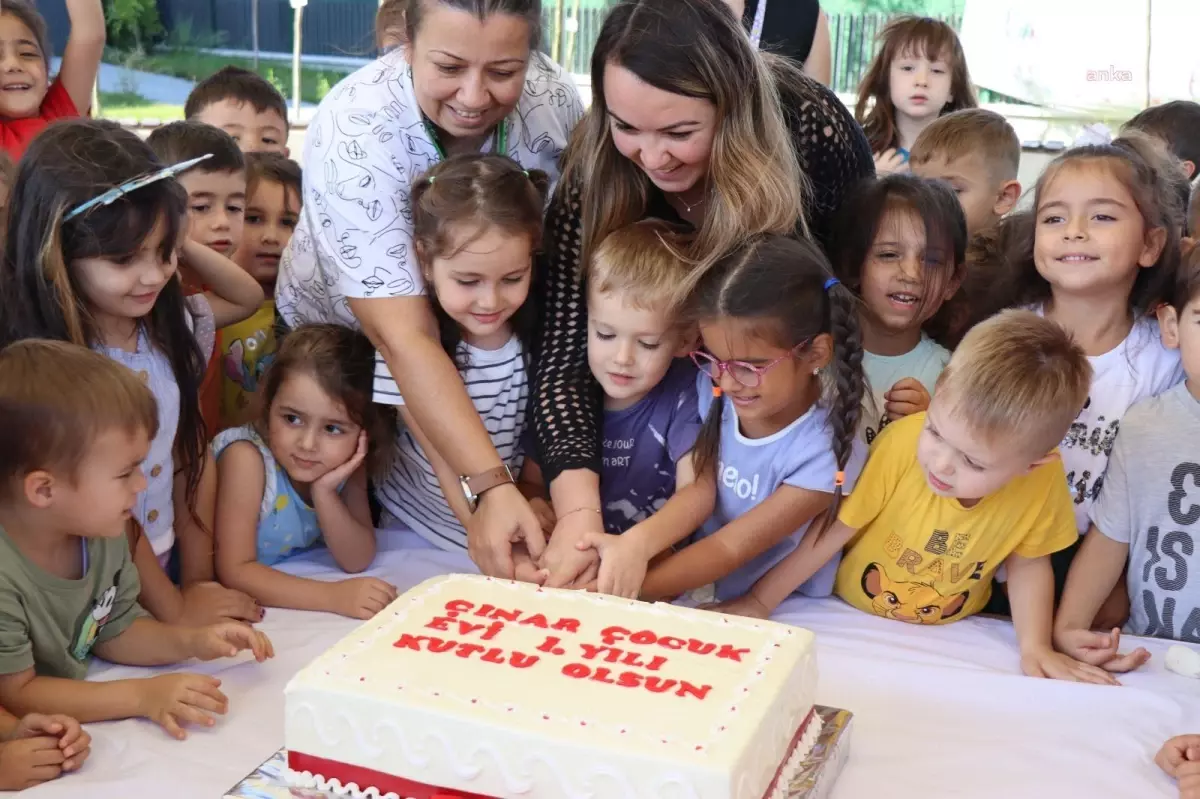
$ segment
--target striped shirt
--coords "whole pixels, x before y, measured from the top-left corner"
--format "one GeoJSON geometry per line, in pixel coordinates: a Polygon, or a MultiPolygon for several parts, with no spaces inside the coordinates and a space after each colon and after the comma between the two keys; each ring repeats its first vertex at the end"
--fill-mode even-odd
{"type": "MultiPolygon", "coordinates": [[[[500,349],[491,351],[460,344],[458,362],[466,359],[467,367],[460,370],[463,382],[499,454],[515,475],[519,472],[524,458],[523,437],[528,393],[524,348],[515,335],[500,349]]],[[[454,551],[466,550],[466,531],[448,504],[431,463],[412,433],[403,428],[398,432],[395,461],[389,476],[376,487],[376,495],[384,510],[384,527],[400,522],[439,548],[454,551]]],[[[377,354],[375,380],[375,401],[383,404],[404,405],[403,401],[384,361],[377,354]]]]}

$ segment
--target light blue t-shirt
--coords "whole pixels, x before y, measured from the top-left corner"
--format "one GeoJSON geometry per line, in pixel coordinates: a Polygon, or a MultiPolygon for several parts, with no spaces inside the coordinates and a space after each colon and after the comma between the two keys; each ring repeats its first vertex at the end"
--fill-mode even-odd
{"type": "Polygon", "coordinates": [[[884,395],[898,382],[905,378],[917,379],[932,397],[937,380],[950,358],[950,352],[922,333],[919,344],[907,353],[896,356],[885,356],[864,352],[862,365],[868,384],[863,400],[863,408],[859,426],[859,437],[869,446],[887,424],[884,395]]]}
{"type": "MultiPolygon", "coordinates": [[[[727,397],[723,411],[717,469],[717,496],[714,514],[696,535],[696,541],[706,537],[755,507],[783,485],[833,494],[838,469],[832,447],[832,429],[827,408],[817,405],[782,430],[768,437],[756,439],[747,438],[740,431],[735,409],[727,397]]],[[[726,601],[746,594],[757,580],[794,550],[810,526],[808,521],[781,542],[715,583],[717,601],[726,601]]],[[[839,554],[797,590],[808,596],[826,596],[831,595],[840,558],[839,554]]],[[[866,448],[856,435],[852,453],[845,469],[844,493],[849,493],[865,463],[866,448]]],[[[706,416],[713,401],[711,378],[701,373],[697,380],[699,408],[702,417],[706,416]]]]}
{"type": "Polygon", "coordinates": [[[211,444],[214,461],[231,444],[237,441],[248,441],[256,446],[263,458],[265,482],[263,499],[260,506],[256,540],[256,560],[263,565],[272,566],[294,553],[310,548],[322,539],[316,511],[301,498],[283,467],[275,460],[268,445],[251,425],[221,431],[211,444]]]}

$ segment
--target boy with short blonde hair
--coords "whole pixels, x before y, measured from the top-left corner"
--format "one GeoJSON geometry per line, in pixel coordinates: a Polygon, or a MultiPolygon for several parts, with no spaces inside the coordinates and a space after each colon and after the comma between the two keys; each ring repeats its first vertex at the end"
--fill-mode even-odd
{"type": "Polygon", "coordinates": [[[981,611],[989,599],[994,574],[1004,565],[1023,670],[1033,676],[1102,683],[1115,682],[1106,672],[1053,651],[1051,637],[1055,587],[1050,555],[1073,544],[1077,538],[1072,503],[1057,447],[1088,397],[1092,370],[1084,352],[1060,326],[1031,312],[1008,310],[978,325],[967,334],[942,373],[928,410],[892,423],[879,435],[853,493],[843,504],[837,520],[823,536],[807,536],[793,554],[759,581],[748,596],[723,609],[750,615],[768,613],[845,545],[834,591],[855,608],[887,618],[928,625],[957,621],[981,611]]]}
{"type": "Polygon", "coordinates": [[[153,394],[133,372],[100,353],[59,341],[23,340],[0,352],[0,704],[18,713],[62,713],[86,722],[135,717],[150,718],[179,739],[190,722],[211,726],[213,713],[226,713],[228,701],[212,677],[182,673],[106,682],[84,681],[93,652],[111,662],[138,666],[166,665],[194,658],[210,660],[251,649],[260,662],[272,654],[269,640],[247,625],[233,622],[193,628],[160,623],[147,615],[136,601],[141,587],[125,534],[137,496],[147,485],[141,469],[159,422],[153,394]]]}
{"type": "Polygon", "coordinates": [[[1015,131],[1002,115],[980,108],[960,110],[940,117],[921,132],[910,153],[910,166],[913,173],[923,178],[943,180],[950,184],[962,202],[970,237],[992,227],[1015,206],[1020,197],[1021,187],[1017,179],[1021,153],[1020,143],[1015,131]]]}

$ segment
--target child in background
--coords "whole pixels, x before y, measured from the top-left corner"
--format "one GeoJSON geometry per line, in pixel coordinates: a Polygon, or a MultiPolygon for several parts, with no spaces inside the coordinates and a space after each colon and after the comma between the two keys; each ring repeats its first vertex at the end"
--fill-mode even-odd
{"type": "Polygon", "coordinates": [[[1021,153],[1020,142],[1014,129],[1002,115],[982,108],[969,108],[944,115],[930,123],[915,140],[910,157],[911,169],[917,176],[947,182],[962,203],[969,238],[993,227],[1016,206],[1022,192],[1018,177],[1021,153]]]}
{"type": "Polygon", "coordinates": [[[223,584],[246,592],[265,605],[332,612],[367,620],[397,597],[394,585],[366,576],[331,582],[294,577],[272,567],[284,559],[323,540],[338,566],[351,575],[367,569],[377,552],[368,499],[367,475],[385,468],[395,440],[394,413],[371,402],[375,349],[362,334],[337,325],[308,325],[290,332],[279,348],[279,359],[269,368],[263,389],[261,416],[257,423],[226,430],[215,438],[212,447],[219,474],[216,523],[218,576],[223,584]]]}
{"type": "Polygon", "coordinates": [[[961,43],[952,27],[942,21],[926,17],[903,16],[890,22],[880,34],[877,53],[859,85],[855,117],[862,125],[874,153],[877,175],[908,170],[909,153],[920,133],[942,114],[977,105],[961,43]]]}
{"type": "Polygon", "coordinates": [[[1186,100],[1178,100],[1165,103],[1143,110],[1122,126],[1122,133],[1137,130],[1159,139],[1182,164],[1184,175],[1190,181],[1196,177],[1200,161],[1200,103],[1186,100]]]}
{"type": "MultiPolygon", "coordinates": [[[[1015,290],[1002,301],[1011,306],[1027,306],[1066,329],[1086,352],[1094,374],[1087,401],[1061,443],[1061,454],[1074,504],[1077,532],[1082,536],[1089,528],[1091,507],[1100,492],[1108,460],[1124,414],[1136,402],[1165,392],[1184,378],[1179,353],[1162,345],[1157,324],[1149,315],[1171,291],[1180,257],[1180,208],[1167,176],[1176,167],[1159,145],[1136,132],[1108,144],[1074,148],[1051,162],[1037,182],[1031,224],[1017,226],[1024,235],[1010,241],[1016,251],[1006,259],[1012,265],[1015,290]]],[[[1054,555],[1056,589],[1061,592],[1075,546],[1054,555]]]]}
{"type": "MultiPolygon", "coordinates": [[[[693,481],[691,453],[701,426],[697,403],[695,367],[681,358],[694,349],[695,335],[677,316],[677,294],[690,269],[680,256],[686,245],[679,231],[659,220],[645,220],[614,231],[600,243],[584,277],[588,287],[588,357],[591,370],[606,395],[600,485],[602,511],[606,533],[581,542],[581,548],[596,547],[602,555],[597,591],[636,598],[649,560],[659,552],[649,543],[656,538],[652,519],[674,493],[693,481]]],[[[686,528],[689,533],[708,515],[701,511],[686,528]]]]}
{"type": "Polygon", "coordinates": [[[928,334],[942,346],[952,350],[972,324],[991,314],[980,312],[991,305],[989,297],[1003,271],[1000,265],[990,266],[989,246],[999,239],[994,232],[1004,216],[1012,211],[1020,197],[1021,187],[1017,179],[1021,154],[1020,142],[1012,127],[1003,116],[984,109],[972,108],[950,113],[932,122],[917,138],[911,156],[911,170],[918,176],[947,182],[958,197],[966,216],[968,243],[966,263],[959,289],[925,327],[928,334]]]}
{"type": "Polygon", "coordinates": [[[147,138],[147,143],[163,163],[174,164],[210,156],[193,167],[179,174],[177,179],[188,193],[188,238],[228,258],[232,257],[241,244],[247,191],[246,162],[236,143],[229,135],[210,125],[196,122],[179,121],[157,128],[147,138]]]}
{"type": "Polygon", "coordinates": [[[180,740],[188,723],[212,726],[212,713],[225,713],[228,701],[214,677],[179,672],[150,678],[92,682],[84,681],[92,652],[111,662],[139,666],[169,665],[193,658],[211,660],[251,649],[259,663],[273,655],[269,639],[246,624],[231,621],[204,627],[173,626],[148,618],[137,602],[139,582],[123,532],[147,484],[141,468],[161,422],[154,395],[137,375],[98,353],[62,341],[28,340],[9,345],[0,355],[0,595],[0,623],[4,643],[0,666],[0,703],[19,712],[66,713],[86,722],[136,717],[150,718],[180,740]]]}
{"type": "Polygon", "coordinates": [[[953,192],[943,184],[901,173],[861,183],[843,204],[835,223],[829,249],[839,279],[863,299],[858,316],[863,354],[862,366],[867,382],[860,432],[868,446],[889,422],[926,409],[938,377],[951,354],[923,332],[922,327],[956,291],[961,277],[967,237],[963,212],[953,192]]]}
{"type": "Polygon", "coordinates": [[[85,116],[91,109],[92,94],[106,42],[105,20],[101,0],[66,0],[70,29],[57,76],[51,82],[49,75],[51,52],[46,22],[30,0],[5,0],[0,11],[0,45],[5,53],[5,88],[0,94],[0,148],[17,162],[31,141],[53,120],[85,116]]]}
{"type": "Polygon", "coordinates": [[[227,66],[197,84],[189,95],[185,105],[185,116],[187,120],[211,125],[227,132],[245,153],[258,152],[271,152],[289,156],[288,140],[289,128],[287,105],[279,90],[263,77],[246,69],[234,66],[227,66]]]}
{"type": "Polygon", "coordinates": [[[929,410],[890,425],[877,441],[855,491],[826,535],[803,546],[758,584],[744,602],[722,608],[730,612],[765,617],[801,582],[846,545],[837,576],[837,594],[856,608],[885,618],[925,625],[953,622],[979,612],[988,601],[993,574],[1002,564],[1006,567],[1023,672],[1033,676],[1102,683],[1116,682],[1105,671],[1052,651],[1053,577],[1049,556],[1077,539],[1056,447],[1087,396],[1091,370],[1084,354],[1061,327],[1028,311],[1005,311],[970,330],[941,376],[929,410]]]}
{"type": "Polygon", "coordinates": [[[1166,392],[1135,404],[1124,416],[1111,453],[1102,488],[1091,511],[1091,527],[1072,564],[1055,627],[1059,650],[1115,672],[1137,667],[1149,657],[1143,648],[1130,655],[1118,656],[1120,630],[1089,632],[1103,603],[1117,585],[1128,560],[1126,582],[1132,610],[1125,628],[1126,633],[1200,643],[1200,582],[1191,586],[1189,576],[1200,570],[1200,556],[1188,542],[1195,540],[1197,515],[1187,497],[1187,487],[1200,482],[1195,450],[1200,438],[1200,266],[1200,250],[1193,250],[1180,274],[1168,303],[1157,310],[1164,345],[1179,350],[1187,379],[1166,392]],[[1168,569],[1154,567],[1159,562],[1174,564],[1168,569]]]}
{"type": "MultiPolygon", "coordinates": [[[[470,153],[442,160],[414,182],[411,194],[414,245],[444,348],[457,363],[467,391],[514,483],[524,460],[522,441],[529,393],[526,361],[534,316],[529,298],[534,250],[540,244],[547,175],[537,170],[525,171],[508,157],[470,153]]],[[[475,509],[465,493],[459,477],[431,445],[407,410],[383,358],[376,356],[375,402],[398,405],[406,427],[397,440],[396,463],[375,491],[383,511],[382,528],[398,524],[413,531],[435,547],[462,552],[468,547],[465,523],[475,509]]],[[[527,556],[519,573],[519,579],[535,578],[527,556]]]]}
{"type": "Polygon", "coordinates": [[[275,356],[277,323],[274,299],[274,291],[279,262],[299,219],[302,193],[302,174],[299,165],[282,155],[262,152],[247,154],[247,200],[241,245],[233,259],[261,285],[266,299],[253,316],[221,331],[221,354],[224,378],[221,396],[221,417],[223,426],[239,426],[250,421],[255,413],[254,398],[263,377],[275,356]]]}
{"type": "MultiPolygon", "coordinates": [[[[181,173],[177,178],[188,194],[188,238],[230,259],[241,244],[247,183],[244,158],[235,141],[227,134],[212,126],[196,122],[175,122],[153,130],[146,141],[164,164],[177,164],[208,156],[197,165],[181,173]]],[[[223,342],[218,328],[216,344],[207,364],[200,390],[202,416],[209,431],[217,431],[223,427],[221,417],[221,353],[223,342]]],[[[183,264],[180,273],[186,291],[191,294],[206,290],[204,283],[183,264]]]]}
{"type": "Polygon", "coordinates": [[[1167,741],[1156,754],[1155,763],[1167,774],[1177,780],[1179,792],[1179,799],[1200,799],[1200,735],[1191,734],[1175,736],[1167,741]]]}
{"type": "MultiPolygon", "coordinates": [[[[655,532],[644,551],[653,556],[692,534],[695,519],[708,517],[694,542],[651,568],[641,588],[641,597],[650,600],[672,597],[713,583],[718,601],[743,596],[759,578],[808,538],[819,536],[825,514],[835,515],[843,494],[853,486],[866,454],[856,435],[864,387],[855,296],[834,277],[823,254],[811,242],[778,236],[755,237],[702,274],[690,300],[688,317],[698,323],[703,348],[691,355],[700,370],[696,388],[704,423],[695,447],[695,482],[680,489],[645,525],[655,532]]],[[[828,595],[833,585],[835,563],[800,589],[810,596],[828,595]]]]}
{"type": "Polygon", "coordinates": [[[134,555],[148,608],[161,620],[197,622],[225,615],[257,620],[262,613],[248,597],[187,575],[212,571],[212,544],[197,516],[197,498],[207,453],[207,436],[199,410],[198,389],[216,325],[225,325],[249,315],[263,301],[260,287],[232,262],[183,236],[187,196],[172,176],[180,167],[165,168],[141,138],[112,122],[79,120],[55,123],[34,141],[19,167],[11,202],[22,211],[9,217],[0,281],[7,287],[0,297],[0,345],[27,338],[53,338],[91,347],[129,367],[145,381],[158,401],[159,423],[145,465],[149,486],[138,496],[135,519],[146,530],[134,555]],[[181,257],[212,290],[185,298],[175,270],[181,257]],[[178,536],[184,591],[174,587],[166,572],[178,536]]]}

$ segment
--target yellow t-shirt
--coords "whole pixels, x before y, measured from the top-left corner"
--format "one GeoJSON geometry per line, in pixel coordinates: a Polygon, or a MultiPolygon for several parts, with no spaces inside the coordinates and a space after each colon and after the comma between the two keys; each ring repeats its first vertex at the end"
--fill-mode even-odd
{"type": "Polygon", "coordinates": [[[221,421],[224,428],[240,426],[251,421],[255,415],[254,398],[267,368],[274,359],[277,347],[275,333],[275,306],[273,300],[267,300],[251,317],[221,330],[221,369],[223,374],[221,396],[221,421]]]}
{"type": "Polygon", "coordinates": [[[916,457],[918,438],[924,426],[925,413],[917,413],[891,424],[879,435],[854,490],[841,507],[838,520],[858,531],[848,546],[837,573],[835,592],[854,607],[884,617],[920,624],[938,624],[965,618],[981,610],[989,600],[993,574],[1012,553],[1028,558],[1047,556],[1072,544],[1077,537],[1072,504],[1061,460],[1056,459],[1016,478],[969,509],[956,499],[937,496],[929,487],[916,457]]]}

